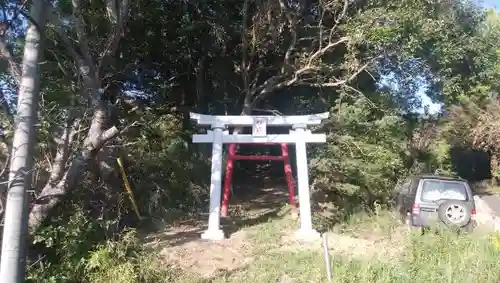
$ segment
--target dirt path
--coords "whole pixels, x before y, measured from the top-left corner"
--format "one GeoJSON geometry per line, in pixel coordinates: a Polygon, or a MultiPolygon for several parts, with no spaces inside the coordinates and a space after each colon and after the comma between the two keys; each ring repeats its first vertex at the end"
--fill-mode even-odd
{"type": "Polygon", "coordinates": [[[247,233],[249,227],[265,223],[274,218],[281,217],[280,213],[288,201],[288,194],[285,187],[270,187],[256,191],[252,194],[246,193],[233,198],[229,207],[229,217],[221,219],[222,229],[228,234],[228,238],[218,242],[207,241],[200,239],[200,234],[206,229],[207,215],[200,215],[199,218],[185,221],[179,221],[161,232],[151,235],[146,239],[149,247],[159,251],[164,263],[180,269],[193,271],[205,278],[210,278],[221,272],[229,272],[247,267],[253,260],[252,249],[253,243],[247,233]]]}
{"type": "Polygon", "coordinates": [[[496,195],[484,195],[480,197],[486,202],[489,207],[496,215],[500,215],[500,197],[496,195]]]}
{"type": "Polygon", "coordinates": [[[500,215],[498,206],[500,201],[499,197],[495,195],[484,195],[480,196],[474,196],[476,206],[477,214],[476,219],[479,226],[480,227],[487,231],[500,231],[500,219],[499,215],[500,215]]]}
{"type": "MultiPolygon", "coordinates": [[[[198,219],[186,221],[181,221],[159,233],[150,236],[147,240],[152,248],[160,252],[163,262],[174,267],[196,273],[203,278],[213,278],[221,272],[232,272],[246,268],[264,253],[303,251],[321,251],[321,240],[311,243],[299,243],[292,237],[293,233],[298,227],[298,221],[292,216],[290,207],[287,206],[288,200],[288,194],[285,186],[275,186],[260,190],[257,198],[248,195],[238,200],[234,199],[229,210],[230,217],[220,219],[224,230],[229,233],[230,237],[218,242],[205,241],[200,238],[200,234],[206,227],[206,216],[202,216],[198,219]]],[[[392,237],[383,239],[374,237],[362,239],[347,235],[329,233],[330,250],[335,254],[341,254],[346,257],[389,259],[400,253],[405,248],[396,237],[392,237]]],[[[398,231],[394,235],[401,235],[398,231]]]]}

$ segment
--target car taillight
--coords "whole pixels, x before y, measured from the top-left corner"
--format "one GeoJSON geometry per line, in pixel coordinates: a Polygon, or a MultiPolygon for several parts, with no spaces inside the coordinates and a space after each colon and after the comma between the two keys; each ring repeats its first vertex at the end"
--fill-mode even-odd
{"type": "Polygon", "coordinates": [[[476,209],[472,209],[471,212],[471,218],[473,221],[476,217],[476,209]]]}
{"type": "Polygon", "coordinates": [[[420,208],[419,204],[415,203],[414,203],[412,207],[412,214],[419,214],[420,212],[420,208]]]}

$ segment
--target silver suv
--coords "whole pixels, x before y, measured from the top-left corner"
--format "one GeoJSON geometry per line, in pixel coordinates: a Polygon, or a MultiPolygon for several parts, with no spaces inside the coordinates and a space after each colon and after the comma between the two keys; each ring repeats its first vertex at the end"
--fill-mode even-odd
{"type": "Polygon", "coordinates": [[[429,227],[437,223],[443,223],[448,227],[464,229],[468,231],[473,230],[476,225],[475,217],[476,213],[475,205],[472,191],[470,186],[466,180],[433,175],[421,175],[411,177],[401,184],[396,187],[397,196],[396,201],[397,207],[403,223],[413,227],[429,227]]]}

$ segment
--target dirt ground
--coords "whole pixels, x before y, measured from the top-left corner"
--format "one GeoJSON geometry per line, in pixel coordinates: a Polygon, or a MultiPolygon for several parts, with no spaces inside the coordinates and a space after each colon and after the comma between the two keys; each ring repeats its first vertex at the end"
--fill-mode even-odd
{"type": "Polygon", "coordinates": [[[229,209],[229,218],[221,218],[221,224],[224,231],[230,235],[224,240],[216,242],[201,240],[200,235],[206,228],[207,216],[202,216],[197,220],[179,221],[164,231],[149,236],[148,245],[156,250],[160,250],[160,254],[165,264],[178,268],[195,272],[206,278],[210,278],[220,272],[242,269],[249,265],[253,260],[252,250],[253,242],[248,236],[246,227],[251,227],[260,223],[265,223],[269,219],[278,215],[281,209],[288,201],[288,195],[285,188],[265,188],[258,197],[235,199],[229,209]]]}
{"type": "MultiPolygon", "coordinates": [[[[336,254],[341,255],[345,258],[350,258],[378,260],[389,260],[400,255],[405,249],[405,240],[409,230],[404,227],[401,227],[394,231],[391,237],[381,237],[376,240],[374,236],[372,239],[360,238],[347,235],[330,232],[326,233],[327,238],[328,248],[331,254],[336,254]]],[[[292,251],[301,250],[311,250],[322,251],[322,243],[314,242],[297,242],[292,235],[288,235],[282,238],[282,250],[292,251]]]]}
{"type": "MultiPolygon", "coordinates": [[[[230,233],[230,237],[218,242],[207,241],[200,238],[200,233],[206,229],[206,218],[180,222],[153,236],[149,240],[149,245],[160,252],[163,263],[195,273],[205,278],[213,277],[220,272],[229,272],[244,269],[255,260],[255,231],[261,230],[258,225],[270,225],[265,223],[282,211],[283,206],[287,201],[287,192],[282,190],[266,189],[263,197],[242,201],[232,205],[229,213],[232,217],[220,219],[224,229],[230,233]],[[252,229],[252,233],[248,233],[252,229]]],[[[344,257],[351,257],[363,259],[389,260],[400,255],[405,250],[405,240],[408,234],[408,229],[404,227],[396,227],[387,234],[379,237],[374,234],[365,238],[355,237],[345,234],[327,233],[329,249],[332,254],[340,254],[344,257]]],[[[293,237],[293,231],[291,227],[290,230],[283,229],[272,248],[281,251],[313,250],[322,251],[321,239],[315,242],[305,243],[297,242],[293,237]]],[[[478,209],[478,218],[487,220],[491,215],[484,203],[479,202],[478,209]]],[[[491,225],[491,223],[481,219],[481,225],[491,225]]],[[[297,226],[291,216],[287,220],[292,222],[293,226],[297,226]]]]}
{"type": "Polygon", "coordinates": [[[251,243],[246,239],[244,230],[233,234],[229,239],[223,240],[219,242],[210,242],[199,239],[187,242],[180,245],[175,245],[164,247],[161,252],[161,256],[166,263],[170,264],[174,267],[180,268],[185,270],[194,271],[203,277],[208,278],[215,276],[218,272],[225,271],[231,271],[244,268],[250,264],[253,260],[251,253],[251,243]]]}

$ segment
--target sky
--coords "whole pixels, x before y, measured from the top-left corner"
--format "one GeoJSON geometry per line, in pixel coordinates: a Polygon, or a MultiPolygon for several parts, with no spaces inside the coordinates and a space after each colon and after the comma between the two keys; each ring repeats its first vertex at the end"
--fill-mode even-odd
{"type": "Polygon", "coordinates": [[[483,6],[489,8],[493,8],[497,9],[500,8],[500,0],[481,0],[483,1],[478,1],[478,2],[483,4],[483,6]]]}
{"type": "MultiPolygon", "coordinates": [[[[425,90],[425,87],[422,87],[419,91],[419,95],[421,96],[422,102],[422,106],[423,106],[419,111],[419,112],[423,112],[424,107],[427,106],[429,107],[429,112],[430,114],[434,114],[440,111],[441,109],[441,105],[436,103],[433,103],[429,97],[424,94],[425,90]]],[[[500,0],[478,0],[477,2],[486,8],[493,8],[500,11],[500,0]]]]}

